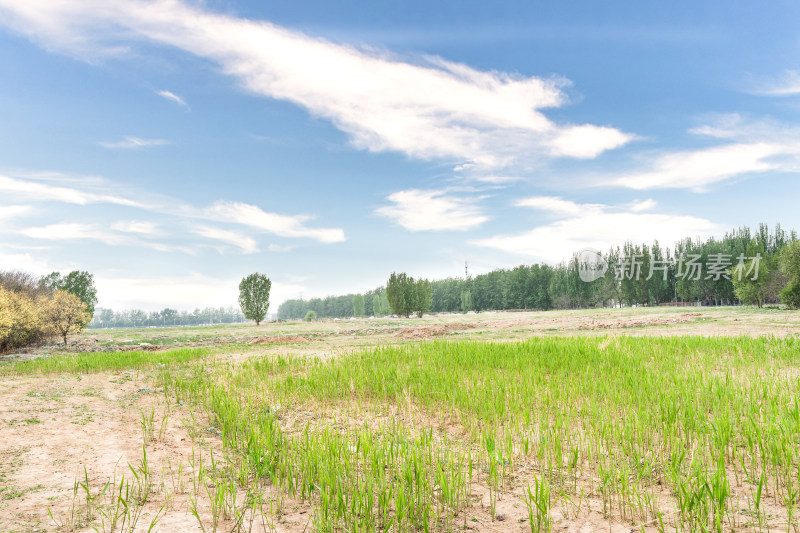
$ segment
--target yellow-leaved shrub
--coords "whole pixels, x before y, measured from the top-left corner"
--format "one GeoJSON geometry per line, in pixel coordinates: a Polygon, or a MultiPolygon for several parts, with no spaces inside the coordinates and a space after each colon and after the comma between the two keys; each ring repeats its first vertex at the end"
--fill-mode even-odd
{"type": "Polygon", "coordinates": [[[0,352],[27,345],[37,341],[45,335],[40,311],[41,305],[26,293],[11,291],[0,287],[0,352]]]}

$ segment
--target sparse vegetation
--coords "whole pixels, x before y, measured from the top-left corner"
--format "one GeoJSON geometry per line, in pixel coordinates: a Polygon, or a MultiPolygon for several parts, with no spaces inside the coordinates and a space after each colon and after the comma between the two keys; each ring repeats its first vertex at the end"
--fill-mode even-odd
{"type": "Polygon", "coordinates": [[[798,525],[782,501],[796,502],[800,460],[795,444],[800,432],[794,373],[800,349],[797,339],[674,337],[676,338],[536,338],[518,343],[442,342],[383,348],[322,361],[315,358],[273,357],[252,359],[239,366],[210,364],[193,369],[164,371],[160,381],[177,399],[207,411],[214,426],[220,428],[225,451],[243,458],[235,463],[245,479],[257,468],[290,496],[312,503],[316,530],[447,529],[465,520],[473,508],[469,496],[479,486],[489,491],[491,507],[523,480],[533,531],[549,531],[553,506],[579,506],[584,491],[601,495],[606,515],[632,524],[663,523],[665,530],[718,531],[776,523],[798,525]],[[765,498],[770,498],[771,516],[763,511],[765,498]]]}

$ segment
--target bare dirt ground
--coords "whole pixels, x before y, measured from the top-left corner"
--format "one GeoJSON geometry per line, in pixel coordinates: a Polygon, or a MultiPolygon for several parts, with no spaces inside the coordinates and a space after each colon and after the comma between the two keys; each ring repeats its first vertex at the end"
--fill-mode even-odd
{"type": "MultiPolygon", "coordinates": [[[[125,371],[83,375],[0,377],[0,531],[91,531],[83,488],[74,493],[75,483],[85,481],[98,507],[105,501],[100,494],[107,481],[133,480],[131,467],[141,468],[145,441],[148,467],[152,474],[149,495],[135,531],[147,531],[153,519],[160,517],[152,532],[203,531],[196,517],[190,512],[193,490],[191,457],[222,449],[216,428],[209,427],[202,416],[192,416],[187,407],[168,403],[147,373],[125,371]],[[142,414],[153,417],[152,439],[145,439],[142,414]]],[[[541,335],[759,335],[800,336],[800,313],[781,310],[742,308],[644,308],[600,310],[477,314],[436,316],[419,319],[366,319],[316,322],[270,323],[259,326],[228,325],[194,328],[86,331],[67,347],[50,345],[0,358],[9,361],[67,352],[106,352],[131,349],[161,350],[182,346],[226,346],[223,358],[233,362],[256,355],[294,353],[330,357],[338,353],[387,344],[423,342],[434,339],[478,339],[510,341],[541,335]]],[[[492,521],[488,509],[488,494],[475,483],[472,512],[465,514],[461,530],[518,532],[530,530],[525,507],[518,497],[526,477],[524,464],[515,475],[521,482],[509,485],[496,506],[503,519],[492,521]]],[[[554,531],[577,532],[609,531],[626,533],[639,525],[603,518],[601,501],[590,498],[576,516],[568,509],[553,509],[554,531]]],[[[310,506],[266,494],[267,501],[274,501],[273,511],[253,522],[252,531],[312,531],[310,506]]],[[[206,531],[212,531],[209,498],[198,497],[198,513],[206,531]]],[[[219,524],[219,531],[235,530],[233,519],[219,524]]],[[[655,532],[653,523],[643,529],[655,532]]]]}
{"type": "MultiPolygon", "coordinates": [[[[87,483],[91,497],[97,499],[92,507],[111,508],[111,487],[123,481],[134,481],[131,466],[141,475],[144,443],[148,468],[151,472],[150,491],[134,531],[147,531],[154,519],[159,518],[152,531],[173,532],[202,531],[198,520],[190,511],[197,468],[192,466],[201,454],[206,465],[210,463],[209,450],[215,450],[217,462],[222,462],[222,446],[215,428],[208,426],[200,415],[193,416],[187,407],[167,403],[161,390],[153,387],[149,378],[134,371],[79,376],[31,377],[0,380],[0,491],[0,531],[93,531],[92,524],[101,531],[110,531],[109,526],[103,527],[97,510],[89,517],[85,490],[82,486],[74,493],[75,482],[87,483]],[[144,440],[142,417],[153,416],[152,438],[144,440]],[[104,497],[100,496],[107,481],[112,482],[104,497]]],[[[255,517],[252,531],[303,531],[310,521],[310,506],[282,500],[282,508],[272,516],[255,517]]],[[[205,488],[199,487],[198,512],[207,530],[211,532],[212,514],[205,488]]],[[[236,523],[232,520],[222,520],[219,531],[230,531],[236,523]]]]}

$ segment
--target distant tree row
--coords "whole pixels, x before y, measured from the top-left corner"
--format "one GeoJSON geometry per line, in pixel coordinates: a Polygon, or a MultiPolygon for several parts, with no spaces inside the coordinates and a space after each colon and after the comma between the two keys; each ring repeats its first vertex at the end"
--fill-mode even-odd
{"type": "MultiPolygon", "coordinates": [[[[511,269],[498,269],[485,274],[431,281],[431,312],[458,312],[519,309],[569,309],[595,307],[657,305],[673,302],[708,305],[743,304],[761,305],[783,303],[794,308],[800,307],[800,246],[796,232],[787,233],[777,225],[772,233],[763,223],[755,233],[744,227],[726,234],[721,239],[693,240],[688,238],[676,243],[673,249],[663,247],[657,242],[650,244],[626,243],[598,255],[595,260],[604,268],[593,281],[585,281],[581,274],[589,268],[583,255],[574,255],[569,261],[553,266],[545,264],[521,265],[511,269]]],[[[353,300],[363,295],[365,315],[382,317],[390,311],[386,308],[369,304],[375,297],[387,293],[384,287],[360,295],[330,296],[323,299],[289,300],[280,305],[278,316],[285,319],[303,318],[308,310],[314,310],[319,317],[354,317],[353,300]]]]}
{"type": "Polygon", "coordinates": [[[392,273],[387,284],[386,292],[389,305],[393,313],[399,316],[409,317],[413,313],[420,317],[431,309],[433,291],[431,283],[426,279],[415,279],[406,275],[405,273],[392,273]]]}
{"type": "Polygon", "coordinates": [[[241,323],[248,321],[238,307],[231,306],[227,307],[196,309],[190,312],[185,310],[181,311],[170,308],[165,308],[160,311],[148,312],[138,309],[118,311],[99,307],[89,327],[94,328],[125,328],[148,327],[191,326],[210,324],[241,323]]]}
{"type": "Polygon", "coordinates": [[[11,350],[58,335],[66,345],[69,335],[77,333],[84,329],[92,319],[92,314],[96,301],[96,291],[92,275],[87,272],[73,271],[63,278],[58,272],[39,278],[22,271],[0,272],[0,352],[11,350]]]}
{"type": "Polygon", "coordinates": [[[361,294],[351,294],[340,296],[330,296],[323,298],[313,298],[308,300],[300,299],[285,300],[278,308],[278,318],[287,320],[304,319],[309,311],[314,311],[314,319],[321,318],[348,318],[354,316],[386,316],[391,313],[385,287],[379,287],[361,294]]]}

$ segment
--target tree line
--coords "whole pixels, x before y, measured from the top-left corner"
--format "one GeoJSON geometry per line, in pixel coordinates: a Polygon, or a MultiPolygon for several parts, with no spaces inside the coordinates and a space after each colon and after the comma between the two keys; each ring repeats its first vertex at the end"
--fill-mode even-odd
{"type": "Polygon", "coordinates": [[[90,329],[105,328],[166,327],[173,326],[195,326],[209,324],[240,323],[248,321],[240,310],[232,305],[228,307],[209,307],[202,309],[197,308],[192,311],[165,308],[160,311],[147,312],[140,309],[134,309],[118,311],[105,308],[98,308],[90,325],[90,329]]]}
{"type": "Polygon", "coordinates": [[[289,320],[304,319],[309,311],[314,311],[314,318],[343,318],[365,316],[386,316],[391,314],[385,287],[379,287],[359,294],[351,294],[308,299],[292,299],[284,301],[278,308],[278,319],[289,320]]]}
{"type": "MultiPolygon", "coordinates": [[[[703,240],[686,238],[676,243],[672,249],[663,247],[657,241],[648,245],[629,242],[596,255],[592,265],[587,264],[585,255],[577,253],[569,260],[553,266],[545,264],[522,265],[509,269],[497,269],[485,274],[430,281],[430,312],[456,312],[535,309],[540,310],[624,306],[650,306],[670,303],[708,305],[752,304],[758,306],[783,303],[793,308],[800,307],[800,245],[796,232],[787,233],[778,225],[772,231],[762,223],[756,232],[744,227],[729,232],[722,237],[703,240]],[[594,280],[586,281],[582,274],[596,265],[604,267],[594,280]]],[[[387,294],[387,287],[379,287],[366,293],[322,298],[286,300],[279,308],[278,317],[284,319],[303,318],[308,310],[314,310],[318,317],[342,318],[358,316],[353,302],[363,299],[365,316],[383,316],[391,310],[372,304],[378,296],[387,294]]],[[[405,315],[403,308],[391,308],[394,314],[405,315]]]]}

